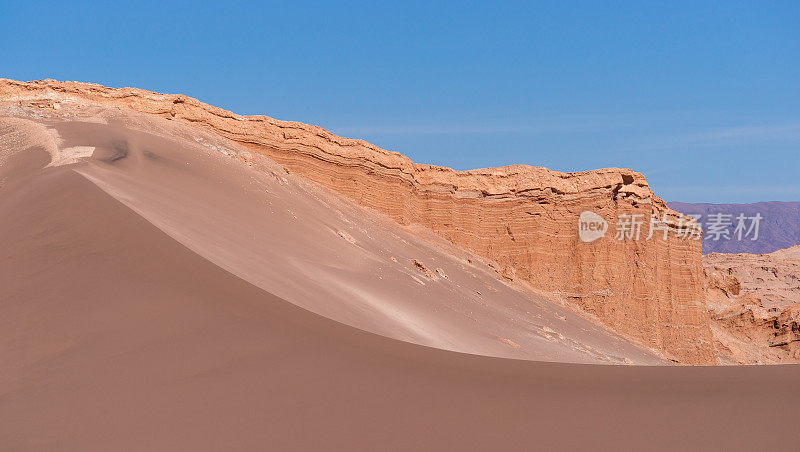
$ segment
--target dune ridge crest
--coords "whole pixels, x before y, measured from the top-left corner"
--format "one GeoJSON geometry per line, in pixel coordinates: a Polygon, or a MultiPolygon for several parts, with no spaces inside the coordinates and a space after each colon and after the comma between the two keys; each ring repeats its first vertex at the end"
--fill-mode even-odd
{"type": "MultiPolygon", "coordinates": [[[[421,224],[458,246],[495,262],[499,273],[511,279],[519,279],[577,305],[614,330],[662,352],[682,364],[709,364],[715,362],[708,315],[703,302],[704,279],[699,241],[683,240],[670,235],[666,240],[614,240],[613,234],[592,243],[581,242],[577,233],[577,220],[583,210],[591,210],[606,219],[613,230],[620,215],[640,214],[645,218],[655,215],[665,218],[672,229],[686,218],[671,209],[651,190],[643,175],[628,169],[610,168],[585,172],[561,173],[544,168],[519,165],[463,171],[412,162],[407,156],[383,149],[362,140],[339,137],[319,127],[262,116],[241,116],[179,94],[161,94],[134,88],[109,88],[95,84],[49,80],[26,82],[0,79],[0,101],[58,109],[65,103],[90,104],[123,108],[198,125],[279,163],[288,169],[371,208],[387,214],[400,224],[421,224]]],[[[642,236],[648,236],[648,224],[643,225],[642,236]]]]}

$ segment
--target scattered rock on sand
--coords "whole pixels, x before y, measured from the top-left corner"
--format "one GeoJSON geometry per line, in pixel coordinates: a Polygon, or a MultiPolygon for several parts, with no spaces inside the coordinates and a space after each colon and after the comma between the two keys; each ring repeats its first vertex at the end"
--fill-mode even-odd
{"type": "Polygon", "coordinates": [[[430,279],[437,279],[437,275],[430,270],[425,264],[420,261],[416,259],[412,259],[411,261],[415,268],[421,272],[430,279]]]}
{"type": "Polygon", "coordinates": [[[344,230],[341,230],[337,231],[337,234],[344,239],[352,244],[356,243],[355,239],[351,236],[345,231],[344,230]]]}

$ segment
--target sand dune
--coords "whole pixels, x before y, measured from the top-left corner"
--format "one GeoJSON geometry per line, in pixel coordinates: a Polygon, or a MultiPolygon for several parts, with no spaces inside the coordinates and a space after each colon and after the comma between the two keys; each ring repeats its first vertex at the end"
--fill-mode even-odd
{"type": "Polygon", "coordinates": [[[621,364],[625,363],[658,364],[663,360],[596,325],[557,302],[516,290],[503,282],[489,266],[433,237],[428,242],[391,222],[344,201],[266,160],[257,170],[229,157],[243,151],[231,143],[179,126],[188,136],[176,138],[174,127],[167,120],[137,116],[117,116],[110,124],[76,121],[45,124],[60,141],[54,160],[64,161],[64,149],[95,149],[93,157],[72,169],[179,242],[220,267],[273,294],[316,313],[355,327],[393,338],[444,349],[491,356],[566,362],[621,364]]]}
{"type": "Polygon", "coordinates": [[[799,368],[617,366],[564,363],[665,364],[660,358],[549,299],[505,284],[485,263],[347,203],[263,159],[248,167],[235,158],[241,150],[219,138],[168,121],[112,112],[101,120],[3,119],[0,185],[0,442],[6,450],[215,450],[311,448],[328,449],[473,449],[606,447],[611,448],[677,448],[681,446],[750,449],[799,439],[791,414],[798,401],[799,368]]]}

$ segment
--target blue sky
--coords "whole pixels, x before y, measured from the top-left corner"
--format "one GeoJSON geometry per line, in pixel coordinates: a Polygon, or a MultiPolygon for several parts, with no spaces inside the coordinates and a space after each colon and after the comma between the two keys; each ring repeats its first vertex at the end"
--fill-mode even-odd
{"type": "Polygon", "coordinates": [[[24,80],[55,78],[183,93],[242,114],[261,114],[320,125],[340,135],[365,139],[387,149],[399,151],[418,161],[461,169],[522,163],[565,171],[577,171],[609,166],[630,167],[644,173],[657,193],[669,201],[708,202],[744,202],[800,199],[800,2],[547,2],[541,3],[447,2],[365,3],[235,2],[218,5],[199,2],[105,3],[5,2],[0,3],[0,76],[24,80]]]}

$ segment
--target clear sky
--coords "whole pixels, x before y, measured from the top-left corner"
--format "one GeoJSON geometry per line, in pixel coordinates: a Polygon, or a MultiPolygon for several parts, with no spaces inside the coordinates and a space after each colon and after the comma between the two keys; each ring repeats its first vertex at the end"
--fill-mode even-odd
{"type": "Polygon", "coordinates": [[[61,2],[51,4],[2,1],[0,5],[0,77],[27,80],[47,78],[96,82],[111,86],[132,86],[162,92],[182,93],[241,114],[259,114],[320,125],[340,135],[365,139],[387,149],[399,151],[418,161],[461,169],[522,163],[565,171],[577,171],[609,166],[630,167],[644,173],[657,193],[669,201],[742,202],[800,199],[800,2],[564,2],[526,3],[467,2],[259,3],[161,2],[120,4],[61,2]]]}

